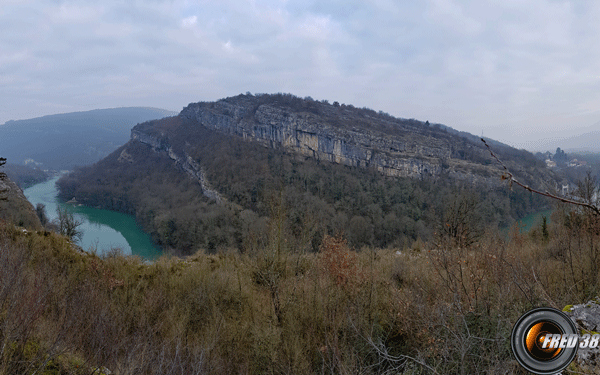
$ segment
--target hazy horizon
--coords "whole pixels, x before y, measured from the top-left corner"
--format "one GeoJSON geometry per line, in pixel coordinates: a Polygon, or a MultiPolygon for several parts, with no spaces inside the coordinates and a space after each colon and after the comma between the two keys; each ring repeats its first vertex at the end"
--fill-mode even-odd
{"type": "Polygon", "coordinates": [[[439,123],[532,151],[557,148],[562,143],[590,141],[590,132],[598,132],[590,142],[600,145],[600,49],[596,48],[600,35],[600,3],[541,0],[467,3],[448,0],[433,0],[417,3],[370,2],[228,1],[204,3],[179,0],[158,0],[150,3],[92,2],[52,2],[7,0],[0,6],[0,18],[4,37],[0,41],[0,125],[10,120],[30,119],[52,114],[121,107],[154,107],[178,112],[190,102],[211,101],[245,92],[264,93],[284,92],[384,111],[398,117],[439,123]]]}
{"type": "MultiPolygon", "coordinates": [[[[589,131],[580,134],[576,134],[569,137],[559,138],[545,138],[532,142],[533,147],[521,147],[510,144],[512,146],[521,149],[525,149],[531,152],[542,152],[549,151],[554,152],[558,146],[565,151],[576,152],[585,152],[600,153],[600,145],[597,140],[600,139],[600,131],[596,130],[600,126],[600,122],[593,126],[581,129],[584,130],[589,129],[589,131]],[[589,139],[590,132],[597,136],[597,139],[589,139]]],[[[44,115],[38,117],[13,120],[11,119],[4,123],[0,124],[2,126],[11,121],[25,121],[35,119],[40,119],[45,117],[65,115],[94,111],[135,108],[146,108],[170,112],[174,115],[180,113],[177,111],[170,111],[166,109],[146,106],[128,107],[100,108],[81,111],[55,113],[44,115]]],[[[498,141],[499,139],[492,138],[498,141]]]]}

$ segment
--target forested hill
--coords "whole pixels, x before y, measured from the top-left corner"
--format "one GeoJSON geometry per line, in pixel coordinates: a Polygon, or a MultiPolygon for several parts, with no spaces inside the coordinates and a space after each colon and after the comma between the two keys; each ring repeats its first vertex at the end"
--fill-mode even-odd
{"type": "MultiPolygon", "coordinates": [[[[290,246],[316,249],[325,233],[343,232],[353,246],[406,246],[419,238],[428,239],[442,230],[467,242],[486,226],[504,226],[548,203],[520,190],[511,191],[500,182],[501,171],[481,142],[473,136],[456,133],[443,126],[415,120],[400,119],[368,109],[298,98],[287,94],[270,95],[242,95],[213,102],[189,104],[178,116],[139,124],[132,129],[130,141],[93,166],[80,169],[58,181],[62,199],[74,198],[83,203],[133,214],[159,245],[181,253],[232,247],[248,252],[266,242],[276,221],[290,246]],[[466,235],[461,227],[469,227],[466,235]]],[[[493,149],[519,179],[536,186],[554,186],[554,175],[528,152],[514,149],[496,142],[493,149]]]]}
{"type": "Polygon", "coordinates": [[[131,127],[138,123],[154,119],[158,119],[176,114],[170,111],[154,108],[129,107],[125,108],[103,109],[52,115],[25,120],[9,121],[0,126],[0,146],[1,156],[6,158],[10,164],[27,164],[45,169],[71,169],[73,166],[91,164],[106,156],[128,140],[131,127]]]}
{"type": "MultiPolygon", "coordinates": [[[[387,175],[420,178],[445,174],[455,178],[478,182],[488,177],[497,175],[498,165],[493,163],[487,150],[478,138],[468,133],[456,131],[445,126],[416,120],[395,118],[385,113],[343,104],[299,98],[289,94],[266,95],[240,95],[215,102],[193,103],[184,108],[180,116],[219,132],[257,141],[275,148],[279,147],[320,160],[325,160],[347,165],[372,167],[387,175]]],[[[509,147],[498,142],[490,141],[499,155],[516,171],[521,173],[527,179],[549,178],[542,163],[536,160],[531,153],[509,147]]],[[[143,133],[148,126],[140,125],[133,131],[143,133]]]]}

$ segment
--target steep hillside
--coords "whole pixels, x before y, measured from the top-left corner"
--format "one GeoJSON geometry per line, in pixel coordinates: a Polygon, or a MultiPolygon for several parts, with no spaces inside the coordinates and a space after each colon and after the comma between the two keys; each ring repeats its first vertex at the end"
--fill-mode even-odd
{"type": "Polygon", "coordinates": [[[27,120],[9,121],[0,126],[0,148],[3,157],[7,158],[12,164],[30,164],[39,166],[44,169],[71,169],[73,166],[91,164],[101,159],[128,140],[131,127],[138,123],[175,114],[166,110],[151,108],[138,108],[134,107],[96,110],[46,116],[27,120]]]}
{"type": "Polygon", "coordinates": [[[8,178],[0,179],[0,219],[9,223],[20,226],[33,229],[41,229],[41,224],[32,204],[27,200],[22,191],[16,184],[8,178]]]}
{"type": "MultiPolygon", "coordinates": [[[[447,224],[468,226],[470,235],[476,236],[484,226],[504,226],[548,203],[522,191],[511,191],[500,183],[500,172],[482,143],[439,126],[412,120],[398,119],[366,109],[301,99],[288,95],[241,95],[211,103],[190,104],[178,116],[139,124],[132,129],[130,141],[93,166],[80,169],[58,181],[62,199],[76,198],[81,203],[135,214],[139,222],[161,246],[185,253],[229,247],[250,251],[265,242],[276,220],[298,247],[317,249],[323,235],[344,232],[353,246],[407,246],[418,238],[430,238],[447,224]]],[[[553,174],[529,153],[495,143],[495,150],[521,180],[540,186],[553,184],[553,174]]]]}
{"type": "MultiPolygon", "coordinates": [[[[372,167],[389,176],[424,178],[430,176],[436,177],[446,172],[450,177],[479,183],[490,177],[497,178],[498,166],[492,163],[488,152],[478,138],[470,134],[457,132],[442,125],[414,120],[398,119],[384,113],[337,103],[332,104],[297,98],[291,95],[243,95],[207,103],[192,103],[185,108],[179,115],[219,132],[257,141],[274,148],[282,148],[317,159],[353,166],[372,167]]],[[[536,179],[545,176],[543,165],[529,153],[494,142],[496,150],[514,170],[531,179],[536,179]]],[[[133,135],[144,133],[148,126],[140,125],[134,129],[133,135]]]]}
{"type": "Polygon", "coordinates": [[[12,164],[8,164],[4,166],[4,171],[9,178],[18,185],[21,189],[25,189],[30,186],[40,183],[48,179],[50,175],[39,168],[35,168],[27,165],[12,164]]]}

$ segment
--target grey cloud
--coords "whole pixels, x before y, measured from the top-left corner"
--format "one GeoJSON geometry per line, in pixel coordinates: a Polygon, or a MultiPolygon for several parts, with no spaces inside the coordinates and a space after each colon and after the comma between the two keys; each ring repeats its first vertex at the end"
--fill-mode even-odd
{"type": "Polygon", "coordinates": [[[587,116],[600,106],[600,53],[596,46],[600,32],[600,6],[593,2],[492,0],[466,3],[453,0],[431,0],[426,2],[366,1],[237,1],[233,0],[211,1],[57,1],[53,3],[35,0],[4,2],[0,10],[0,93],[0,121],[73,110],[134,105],[154,106],[177,110],[192,101],[212,100],[246,91],[259,92],[283,91],[380,109],[400,117],[412,117],[438,122],[478,134],[481,130],[506,142],[512,138],[504,129],[511,126],[543,127],[547,121],[538,115],[554,109],[556,126],[570,124],[574,116],[587,116]]]}

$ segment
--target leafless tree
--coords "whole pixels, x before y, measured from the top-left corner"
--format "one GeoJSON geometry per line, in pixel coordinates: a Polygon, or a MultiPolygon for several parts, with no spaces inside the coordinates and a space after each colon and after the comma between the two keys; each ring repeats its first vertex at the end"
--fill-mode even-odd
{"type": "MultiPolygon", "coordinates": [[[[0,196],[0,200],[7,200],[7,196],[5,195],[9,190],[9,188],[5,185],[1,183],[1,181],[5,180],[7,176],[4,172],[0,172],[0,196]]],[[[6,158],[4,158],[0,157],[0,167],[2,167],[5,163],[6,165],[6,158]]]]}
{"type": "Polygon", "coordinates": [[[504,180],[508,180],[511,187],[513,183],[523,188],[528,191],[557,200],[563,202],[590,209],[595,215],[600,215],[600,208],[594,204],[588,201],[582,200],[584,201],[579,201],[562,197],[552,194],[547,191],[543,192],[530,187],[524,184],[517,180],[504,164],[493,152],[490,147],[482,137],[481,140],[487,148],[493,158],[503,167],[504,171],[502,178],[504,180]]]}
{"type": "Polygon", "coordinates": [[[80,240],[84,232],[77,228],[84,222],[75,218],[73,213],[66,208],[59,207],[57,208],[58,218],[58,225],[60,234],[64,235],[72,239],[76,240],[80,240]]]}

